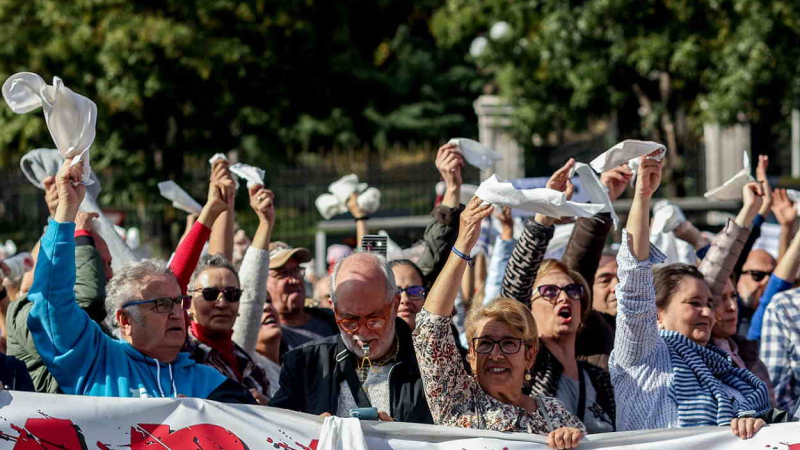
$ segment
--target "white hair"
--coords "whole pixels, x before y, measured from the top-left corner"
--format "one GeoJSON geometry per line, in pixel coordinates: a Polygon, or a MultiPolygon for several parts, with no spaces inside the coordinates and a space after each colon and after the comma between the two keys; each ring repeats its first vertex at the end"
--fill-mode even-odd
{"type": "MultiPolygon", "coordinates": [[[[127,266],[116,272],[112,279],[107,283],[106,290],[105,309],[110,322],[116,326],[116,311],[121,310],[124,303],[140,299],[141,290],[146,279],[155,276],[169,276],[175,280],[175,276],[164,260],[154,258],[143,260],[134,264],[127,266]]],[[[132,308],[128,311],[133,319],[140,323],[142,319],[137,308],[132,308]]]]}
{"type": "Polygon", "coordinates": [[[336,288],[337,280],[340,269],[344,262],[351,258],[356,257],[368,256],[374,265],[379,268],[384,277],[387,294],[386,295],[386,302],[391,302],[396,294],[397,287],[394,275],[386,258],[378,254],[369,252],[357,251],[339,260],[335,265],[332,273],[330,277],[330,297],[333,304],[336,305],[336,288]]]}

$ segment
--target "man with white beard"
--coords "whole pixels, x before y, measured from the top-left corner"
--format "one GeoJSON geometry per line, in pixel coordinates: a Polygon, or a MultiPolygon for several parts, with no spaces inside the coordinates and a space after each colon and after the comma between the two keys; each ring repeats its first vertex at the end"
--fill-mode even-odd
{"type": "Polygon", "coordinates": [[[331,298],[340,334],[314,341],[285,354],[280,379],[280,388],[269,404],[273,406],[312,414],[346,416],[352,408],[376,407],[381,419],[420,423],[433,423],[423,390],[409,327],[397,315],[400,300],[393,274],[384,257],[369,253],[354,253],[338,262],[331,277],[331,298]]]}

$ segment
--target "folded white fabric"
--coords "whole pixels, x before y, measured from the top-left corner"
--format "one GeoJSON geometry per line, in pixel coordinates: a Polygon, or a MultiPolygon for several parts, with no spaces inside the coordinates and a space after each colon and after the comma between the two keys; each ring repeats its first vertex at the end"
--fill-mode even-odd
{"type": "Polygon", "coordinates": [[[93,221],[93,228],[105,241],[112,256],[112,267],[115,272],[126,266],[135,263],[140,259],[131,249],[115,230],[115,226],[102,212],[94,197],[90,195],[86,195],[78,210],[82,211],[98,213],[99,217],[93,221]]]}
{"type": "Polygon", "coordinates": [[[613,221],[616,230],[618,227],[619,219],[615,211],[612,203],[609,197],[607,187],[603,185],[592,168],[588,165],[576,161],[573,167],[573,172],[570,177],[577,173],[585,193],[591,203],[604,205],[602,212],[609,212],[613,221]]]}
{"type": "Polygon", "coordinates": [[[474,140],[463,138],[453,138],[447,143],[455,143],[462,154],[469,164],[482,170],[486,170],[492,167],[494,162],[502,160],[502,155],[488,147],[474,140]]]}
{"type": "MultiPolygon", "coordinates": [[[[30,151],[23,156],[20,161],[20,165],[23,173],[30,182],[37,188],[44,190],[43,180],[49,176],[55,176],[63,163],[64,159],[60,152],[55,149],[36,149],[30,151]]],[[[89,178],[93,181],[87,188],[87,194],[91,194],[95,199],[99,195],[101,188],[100,182],[92,170],[89,178]]]]}
{"type": "Polygon", "coordinates": [[[329,416],[324,419],[320,432],[317,450],[369,450],[366,441],[359,419],[355,418],[342,418],[335,416],[329,416]]]}
{"type": "Polygon", "coordinates": [[[89,156],[89,150],[95,138],[97,109],[95,103],[83,96],[77,94],[65,86],[60,78],[54,77],[52,86],[48,85],[39,75],[27,72],[20,72],[9,77],[2,86],[2,95],[9,106],[16,114],[24,114],[42,107],[48,128],[58,150],[64,158],[72,158],[72,165],[82,163],[83,180],[82,184],[89,186],[94,182],[91,175],[89,156]]]}
{"type": "Polygon", "coordinates": [[[239,177],[245,179],[247,182],[247,188],[249,189],[257,185],[264,185],[264,181],[265,171],[259,168],[241,163],[237,163],[230,166],[230,171],[239,177]]]}
{"type": "Polygon", "coordinates": [[[650,154],[651,152],[659,151],[659,155],[652,157],[658,161],[662,160],[666,151],[666,147],[662,144],[651,141],[625,140],[618,143],[594,159],[590,164],[594,170],[601,173],[612,169],[635,158],[650,154]]]}
{"type": "Polygon", "coordinates": [[[216,162],[221,161],[223,161],[230,162],[230,161],[227,156],[223,153],[215,153],[209,160],[209,164],[213,166],[216,162]]]}
{"type": "Polygon", "coordinates": [[[591,217],[605,208],[603,204],[580,203],[568,201],[565,193],[551,189],[543,188],[523,190],[516,189],[510,182],[500,179],[497,175],[493,176],[481,183],[475,195],[485,202],[497,206],[507,206],[535,213],[541,213],[553,218],[568,217],[591,217]]]}
{"type": "Polygon", "coordinates": [[[651,233],[650,238],[650,242],[654,245],[666,255],[667,259],[662,265],[666,265],[676,263],[683,263],[691,265],[695,265],[697,259],[695,250],[691,244],[676,237],[673,232],[667,233],[651,233]]]}
{"type": "Polygon", "coordinates": [[[368,183],[360,183],[357,174],[349,174],[330,184],[329,189],[330,194],[326,193],[321,195],[315,200],[315,204],[320,213],[326,220],[338,214],[349,211],[346,205],[350,197],[354,193],[359,193],[357,200],[358,207],[366,213],[371,214],[378,210],[380,205],[380,192],[376,187],[368,188],[368,183]]]}
{"type": "Polygon", "coordinates": [[[663,233],[670,233],[676,229],[680,224],[686,221],[686,218],[681,209],[667,200],[660,200],[653,205],[653,216],[650,233],[652,234],[663,233]]]}
{"type": "Polygon", "coordinates": [[[158,183],[158,187],[161,195],[167,199],[172,201],[172,206],[190,214],[200,214],[202,210],[202,206],[184,190],[172,180],[158,183]]]}
{"type": "Polygon", "coordinates": [[[333,194],[326,193],[321,195],[315,200],[315,204],[318,210],[325,220],[342,213],[347,212],[347,207],[333,194]]]}
{"type": "MultiPolygon", "coordinates": [[[[460,202],[464,204],[468,203],[474,195],[478,187],[478,186],[471,184],[462,184],[460,192],[460,202]]],[[[438,197],[444,195],[446,188],[446,183],[443,181],[439,181],[435,186],[435,191],[438,197]]]]}
{"type": "Polygon", "coordinates": [[[745,150],[743,153],[743,168],[721,186],[708,191],[703,196],[708,199],[725,200],[738,200],[742,199],[742,190],[745,185],[756,180],[751,174],[750,158],[745,150]]]}

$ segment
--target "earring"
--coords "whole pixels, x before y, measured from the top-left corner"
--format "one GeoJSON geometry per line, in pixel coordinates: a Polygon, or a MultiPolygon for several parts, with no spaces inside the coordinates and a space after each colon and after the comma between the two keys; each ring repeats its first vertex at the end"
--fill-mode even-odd
{"type": "Polygon", "coordinates": [[[526,373],[525,378],[526,381],[530,382],[532,378],[531,374],[530,373],[526,373]]]}

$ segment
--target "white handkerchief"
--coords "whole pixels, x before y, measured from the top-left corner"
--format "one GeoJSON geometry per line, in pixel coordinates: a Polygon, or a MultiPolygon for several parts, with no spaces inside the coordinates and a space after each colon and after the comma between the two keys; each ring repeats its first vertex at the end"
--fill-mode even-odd
{"type": "Polygon", "coordinates": [[[321,195],[315,200],[315,204],[318,210],[325,220],[329,219],[334,216],[348,211],[347,210],[346,206],[333,194],[326,193],[321,195]]]}
{"type": "Polygon", "coordinates": [[[573,169],[573,173],[578,175],[584,190],[591,203],[604,205],[604,209],[600,212],[610,212],[614,224],[615,230],[618,227],[619,219],[613,207],[613,205],[609,197],[607,187],[603,185],[592,168],[588,165],[580,162],[575,162],[573,169]]]}
{"type": "Polygon", "coordinates": [[[249,189],[257,185],[264,185],[264,181],[265,171],[250,165],[239,163],[237,163],[230,166],[230,171],[239,177],[247,180],[247,188],[249,189]]]}
{"type": "Polygon", "coordinates": [[[625,140],[618,143],[594,159],[590,164],[594,170],[601,173],[612,169],[632,159],[647,155],[655,151],[660,150],[659,154],[654,158],[660,161],[666,152],[666,147],[662,144],[651,141],[625,140]]]}
{"type": "Polygon", "coordinates": [[[376,188],[370,187],[358,196],[357,200],[357,204],[361,210],[368,214],[371,214],[378,210],[380,203],[380,199],[381,195],[380,191],[376,188]]]}
{"type": "Polygon", "coordinates": [[[751,170],[749,157],[746,151],[743,154],[743,168],[736,174],[722,185],[705,193],[704,197],[708,199],[725,200],[737,200],[742,199],[742,190],[745,185],[756,180],[751,174],[751,170]]]}
{"type": "Polygon", "coordinates": [[[788,199],[794,203],[795,203],[794,207],[797,212],[797,215],[800,216],[800,208],[797,207],[797,203],[800,202],[800,191],[799,191],[792,189],[787,189],[786,192],[788,199]]]}
{"type": "Polygon", "coordinates": [[[171,201],[173,206],[190,214],[200,214],[202,210],[202,206],[195,200],[184,190],[173,181],[167,181],[158,183],[158,187],[161,195],[171,201]]]}
{"type": "Polygon", "coordinates": [[[229,163],[229,160],[225,154],[223,153],[216,153],[209,159],[209,163],[213,166],[216,162],[221,160],[224,161],[228,161],[229,163]]]}
{"type": "Polygon", "coordinates": [[[502,155],[488,147],[474,140],[463,138],[453,138],[447,143],[455,143],[467,162],[476,167],[482,170],[486,170],[492,167],[494,162],[502,159],[502,155]]]}
{"type": "Polygon", "coordinates": [[[650,231],[651,235],[659,233],[670,233],[676,229],[680,224],[686,221],[685,216],[680,208],[666,200],[660,200],[653,205],[653,217],[650,231]]]}
{"type": "Polygon", "coordinates": [[[590,217],[599,212],[605,207],[601,204],[581,203],[567,201],[565,193],[545,188],[521,190],[516,189],[510,182],[500,179],[496,174],[482,182],[475,194],[485,202],[497,206],[507,206],[535,213],[541,213],[553,218],[568,217],[590,217]]]}
{"type": "Polygon", "coordinates": [[[349,198],[353,193],[358,192],[362,184],[366,190],[366,183],[360,183],[357,174],[349,174],[330,184],[329,187],[329,191],[334,195],[342,202],[346,204],[349,198]]]}
{"type": "Polygon", "coordinates": [[[25,114],[42,106],[48,128],[58,150],[64,158],[74,158],[72,164],[82,163],[82,184],[87,186],[93,183],[88,151],[95,139],[97,112],[96,104],[89,99],[75,93],[65,86],[60,78],[54,77],[52,86],[48,85],[38,74],[22,72],[13,75],[6,80],[2,87],[3,97],[11,109],[18,114],[25,114]]]}

